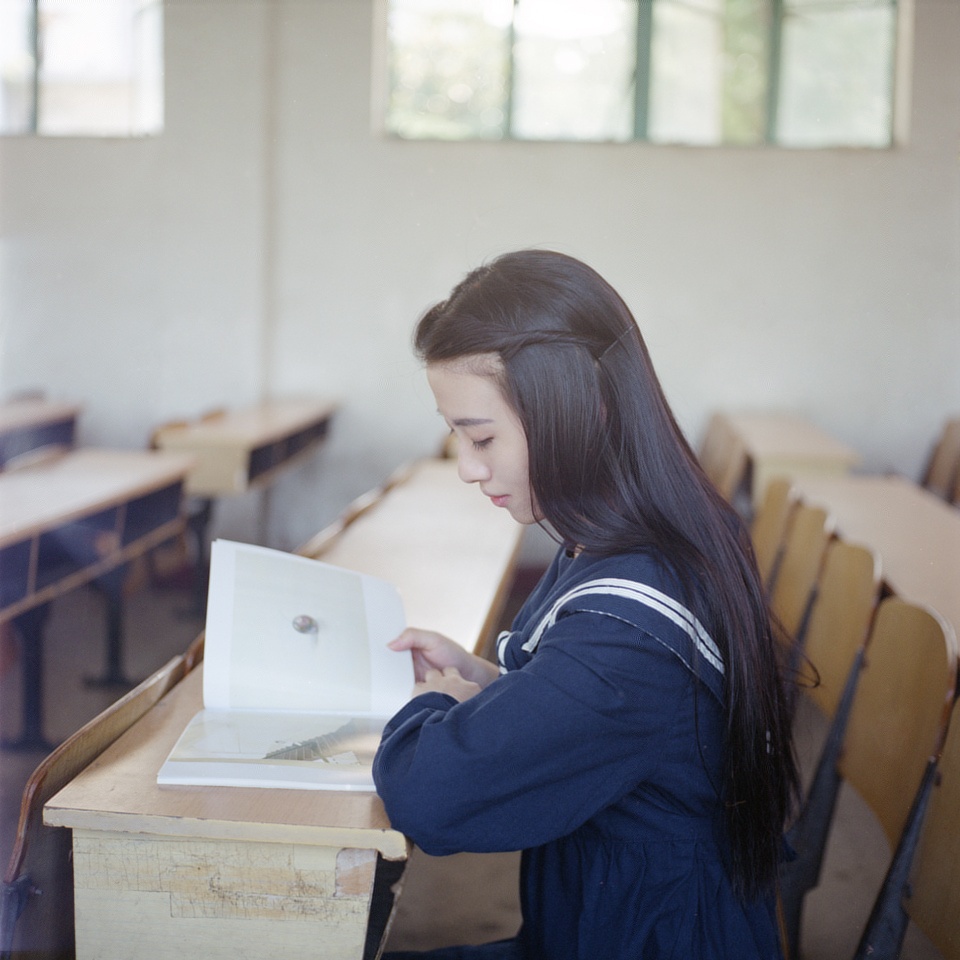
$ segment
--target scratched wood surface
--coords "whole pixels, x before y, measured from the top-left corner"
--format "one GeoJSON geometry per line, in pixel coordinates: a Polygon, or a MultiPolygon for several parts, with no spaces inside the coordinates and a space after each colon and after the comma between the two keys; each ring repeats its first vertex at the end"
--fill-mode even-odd
{"type": "Polygon", "coordinates": [[[356,958],[362,954],[377,856],[372,850],[341,850],[290,843],[184,840],[178,838],[78,831],[74,835],[74,868],[83,881],[76,886],[77,957],[143,958],[146,943],[152,960],[198,956],[233,960],[238,957],[329,958],[356,958]]]}

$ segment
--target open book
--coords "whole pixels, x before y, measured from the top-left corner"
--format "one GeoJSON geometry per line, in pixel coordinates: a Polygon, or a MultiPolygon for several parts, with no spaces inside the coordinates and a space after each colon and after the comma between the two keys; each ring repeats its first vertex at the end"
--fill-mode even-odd
{"type": "Polygon", "coordinates": [[[405,628],[401,599],[393,586],[382,580],[289,553],[219,539],[212,544],[204,659],[203,710],[193,717],[158,773],[157,783],[312,789],[374,790],[370,768],[385,722],[409,698],[414,680],[410,656],[391,652],[385,645],[405,628]]]}

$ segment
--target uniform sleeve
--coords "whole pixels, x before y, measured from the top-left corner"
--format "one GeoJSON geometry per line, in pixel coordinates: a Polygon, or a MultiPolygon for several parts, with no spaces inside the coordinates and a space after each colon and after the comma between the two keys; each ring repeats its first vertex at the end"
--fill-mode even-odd
{"type": "Polygon", "coordinates": [[[646,780],[652,778],[679,709],[689,702],[693,677],[676,656],[642,630],[608,616],[580,612],[563,618],[545,635],[534,657],[524,668],[504,675],[463,704],[435,692],[412,699],[389,723],[374,762],[374,779],[393,826],[407,835],[428,854],[517,850],[539,845],[569,833],[646,780]]]}

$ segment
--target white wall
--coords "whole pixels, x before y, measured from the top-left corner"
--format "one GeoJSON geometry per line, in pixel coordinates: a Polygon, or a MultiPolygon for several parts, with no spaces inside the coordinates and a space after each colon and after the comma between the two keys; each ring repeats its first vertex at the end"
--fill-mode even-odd
{"type": "MultiPolygon", "coordinates": [[[[271,497],[271,543],[292,548],[400,462],[434,450],[443,432],[408,346],[417,315],[479,261],[518,246],[545,245],[580,256],[608,276],[635,310],[677,414],[695,443],[711,408],[774,407],[798,410],[863,452],[867,468],[916,474],[945,415],[960,411],[960,6],[957,0],[917,0],[910,144],[892,151],[662,148],[644,145],[454,144],[390,142],[371,130],[373,39],[379,23],[371,0],[166,0],[166,130],[160,138],[137,141],[10,138],[0,141],[0,394],[31,385],[84,403],[82,442],[141,447],[154,423],[218,406],[241,406],[265,394],[322,392],[343,402],[330,443],[317,458],[284,478],[271,497]]],[[[218,533],[254,538],[256,499],[246,498],[221,510],[218,533]]]]}

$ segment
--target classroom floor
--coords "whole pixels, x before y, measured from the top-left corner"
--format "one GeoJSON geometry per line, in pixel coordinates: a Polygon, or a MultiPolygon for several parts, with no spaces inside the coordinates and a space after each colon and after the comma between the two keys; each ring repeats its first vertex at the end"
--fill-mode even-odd
{"type": "MultiPolygon", "coordinates": [[[[454,943],[477,943],[512,935],[519,923],[516,896],[518,856],[514,855],[464,855],[434,859],[416,851],[407,871],[388,946],[393,949],[422,949],[454,943]]],[[[890,854],[880,828],[852,792],[843,790],[820,887],[808,895],[804,916],[802,957],[806,960],[832,960],[852,956],[890,854]]],[[[62,739],[117,698],[122,691],[89,687],[83,679],[99,671],[105,659],[103,600],[92,590],[84,587],[54,602],[47,628],[44,653],[45,733],[52,740],[62,739]]],[[[147,587],[134,595],[127,603],[123,667],[132,678],[144,677],[188,646],[203,624],[190,611],[190,598],[185,590],[147,587]]],[[[0,750],[0,869],[5,871],[15,835],[23,784],[42,757],[39,753],[0,750]]],[[[13,738],[20,730],[20,673],[14,646],[6,642],[0,652],[0,735],[13,738]]],[[[823,734],[823,722],[803,703],[798,713],[797,742],[802,765],[808,772],[823,734]]],[[[939,955],[918,932],[910,929],[902,956],[906,960],[935,960],[939,955]]]]}

